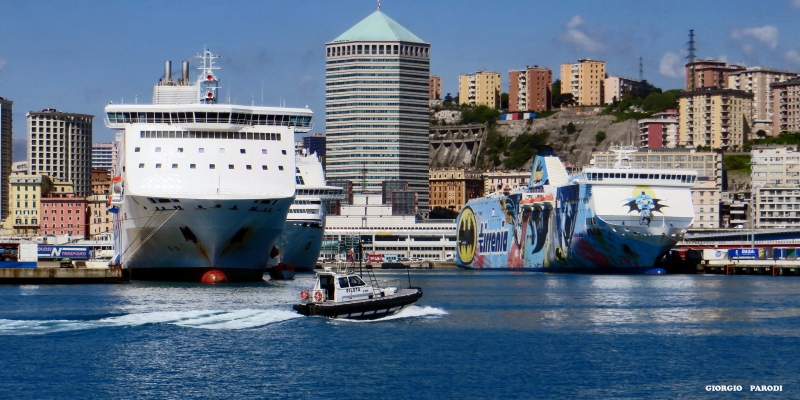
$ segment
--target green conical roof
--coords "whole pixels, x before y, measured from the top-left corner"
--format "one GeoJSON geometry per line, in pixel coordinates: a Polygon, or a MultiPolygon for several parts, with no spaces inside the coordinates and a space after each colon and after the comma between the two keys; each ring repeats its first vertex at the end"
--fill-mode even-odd
{"type": "Polygon", "coordinates": [[[366,40],[389,41],[401,41],[425,43],[424,41],[390,18],[379,10],[377,10],[335,39],[334,42],[347,41],[361,41],[366,40]]]}

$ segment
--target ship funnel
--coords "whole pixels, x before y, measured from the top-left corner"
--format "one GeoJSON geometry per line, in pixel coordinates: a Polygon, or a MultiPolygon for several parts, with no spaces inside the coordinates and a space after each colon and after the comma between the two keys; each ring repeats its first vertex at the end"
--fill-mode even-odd
{"type": "Polygon", "coordinates": [[[172,62],[170,61],[165,61],[164,72],[164,81],[167,82],[172,82],[172,62]]]}
{"type": "Polygon", "coordinates": [[[184,85],[188,85],[189,83],[189,61],[183,61],[182,64],[182,81],[184,85]]]}

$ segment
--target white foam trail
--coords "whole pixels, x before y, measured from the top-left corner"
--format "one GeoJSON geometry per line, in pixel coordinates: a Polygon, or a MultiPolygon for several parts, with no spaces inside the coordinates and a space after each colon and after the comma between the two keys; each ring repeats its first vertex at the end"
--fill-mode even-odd
{"type": "Polygon", "coordinates": [[[16,320],[0,319],[0,335],[32,335],[115,327],[127,327],[151,324],[169,324],[191,328],[226,330],[234,330],[260,327],[279,322],[302,317],[298,314],[290,311],[280,310],[237,310],[233,311],[211,310],[196,310],[192,311],[170,311],[128,314],[120,316],[104,318],[97,320],[16,320]]]}
{"type": "Polygon", "coordinates": [[[372,320],[360,320],[340,319],[336,319],[336,321],[358,322],[378,322],[398,319],[418,317],[433,318],[449,314],[445,310],[428,306],[421,307],[417,306],[409,306],[396,314],[372,320]]]}

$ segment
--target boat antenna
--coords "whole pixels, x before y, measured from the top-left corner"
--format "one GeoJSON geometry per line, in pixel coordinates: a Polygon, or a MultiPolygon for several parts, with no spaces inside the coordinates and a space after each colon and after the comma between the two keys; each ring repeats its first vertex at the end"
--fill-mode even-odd
{"type": "Polygon", "coordinates": [[[358,244],[359,264],[359,273],[360,277],[363,277],[362,263],[363,255],[363,248],[361,239],[360,238],[358,244]]]}
{"type": "Polygon", "coordinates": [[[409,288],[411,288],[410,273],[410,264],[408,264],[406,270],[407,268],[407,272],[409,288]]]}

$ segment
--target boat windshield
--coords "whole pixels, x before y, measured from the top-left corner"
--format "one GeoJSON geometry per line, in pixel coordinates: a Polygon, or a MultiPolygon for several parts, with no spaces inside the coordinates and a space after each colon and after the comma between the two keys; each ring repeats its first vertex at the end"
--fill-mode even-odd
{"type": "Polygon", "coordinates": [[[349,287],[348,283],[348,279],[345,277],[340,277],[339,279],[338,277],[339,287],[341,288],[345,288],[349,287]]]}
{"type": "Polygon", "coordinates": [[[358,276],[351,276],[347,279],[349,279],[349,283],[351,287],[362,286],[366,285],[365,284],[358,276]]]}

